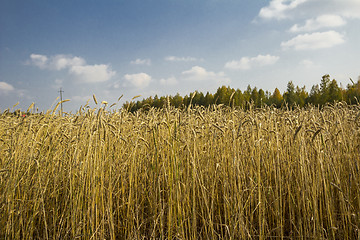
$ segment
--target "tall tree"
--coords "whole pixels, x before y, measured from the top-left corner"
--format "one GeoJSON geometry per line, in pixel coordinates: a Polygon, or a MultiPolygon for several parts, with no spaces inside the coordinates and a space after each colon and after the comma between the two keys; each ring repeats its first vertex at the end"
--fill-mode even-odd
{"type": "Polygon", "coordinates": [[[207,92],[205,96],[204,102],[204,106],[207,106],[205,107],[212,105],[214,102],[214,98],[213,94],[212,94],[208,92],[207,92]]]}
{"type": "Polygon", "coordinates": [[[325,93],[328,89],[328,88],[330,81],[330,75],[328,74],[324,75],[323,74],[320,85],[320,89],[321,93],[325,93]]]}
{"type": "Polygon", "coordinates": [[[196,93],[194,97],[192,102],[193,104],[194,105],[203,106],[205,102],[205,98],[202,92],[200,92],[196,91],[196,93]]]}
{"type": "Polygon", "coordinates": [[[218,88],[216,93],[215,93],[214,97],[217,102],[215,103],[220,104],[228,105],[229,103],[229,99],[232,93],[230,92],[230,88],[225,86],[221,86],[223,87],[218,88]]]}
{"type": "Polygon", "coordinates": [[[271,97],[270,98],[270,104],[274,104],[277,108],[281,107],[281,106],[283,102],[283,97],[280,92],[278,88],[275,88],[275,89],[271,97]]]}
{"type": "Polygon", "coordinates": [[[245,90],[243,94],[245,102],[250,102],[251,97],[252,89],[250,85],[248,85],[246,90],[245,90]]]}
{"type": "Polygon", "coordinates": [[[323,76],[322,77],[320,85],[320,94],[321,92],[320,104],[323,105],[327,102],[328,102],[330,97],[329,93],[330,75],[327,74],[323,76]]]}
{"type": "Polygon", "coordinates": [[[348,84],[347,86],[346,93],[346,101],[351,104],[357,103],[360,102],[360,77],[359,75],[359,79],[357,83],[354,83],[351,78],[352,84],[348,84]]]}
{"type": "Polygon", "coordinates": [[[259,93],[256,87],[254,87],[251,92],[251,97],[250,97],[252,102],[254,103],[255,107],[258,107],[260,105],[259,100],[259,93]]]}
{"type": "Polygon", "coordinates": [[[233,100],[234,106],[239,106],[244,107],[244,101],[245,103],[244,97],[241,91],[242,90],[237,89],[235,92],[234,97],[233,95],[233,100]]]}
{"type": "Polygon", "coordinates": [[[178,92],[174,97],[171,98],[171,103],[174,107],[179,108],[181,106],[183,99],[178,92]]]}
{"type": "Polygon", "coordinates": [[[295,86],[292,81],[289,81],[287,85],[287,90],[284,95],[284,100],[289,104],[287,105],[292,106],[297,102],[295,90],[295,86]]]}
{"type": "Polygon", "coordinates": [[[301,88],[297,86],[296,89],[296,98],[297,104],[301,107],[302,107],[306,104],[306,100],[308,97],[308,92],[307,94],[305,86],[304,86],[301,88]]]}
{"type": "Polygon", "coordinates": [[[258,94],[258,103],[257,107],[260,107],[264,105],[266,101],[265,92],[261,89],[259,89],[258,94]]]}
{"type": "Polygon", "coordinates": [[[327,99],[329,102],[340,101],[342,100],[342,92],[335,79],[333,79],[330,83],[328,87],[328,99],[327,99]]]}
{"type": "Polygon", "coordinates": [[[321,92],[318,84],[314,85],[313,85],[311,89],[309,97],[308,97],[306,102],[309,103],[316,105],[319,105],[320,104],[321,96],[321,92]]]}

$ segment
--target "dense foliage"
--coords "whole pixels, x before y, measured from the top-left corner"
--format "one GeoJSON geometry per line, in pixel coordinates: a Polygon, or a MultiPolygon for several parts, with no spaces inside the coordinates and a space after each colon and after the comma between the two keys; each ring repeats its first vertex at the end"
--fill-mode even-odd
{"type": "Polygon", "coordinates": [[[320,85],[314,85],[309,94],[304,87],[295,86],[291,80],[287,85],[287,90],[282,95],[277,87],[272,94],[256,87],[252,88],[249,85],[246,90],[242,92],[241,90],[223,86],[218,88],[215,94],[209,93],[195,92],[183,97],[178,94],[174,96],[150,97],[141,101],[134,102],[128,102],[124,104],[124,108],[133,111],[143,108],[162,108],[169,104],[178,108],[185,108],[191,104],[194,105],[207,107],[213,104],[222,104],[228,106],[236,106],[244,108],[247,108],[249,103],[253,103],[255,107],[260,107],[266,105],[273,105],[279,108],[284,105],[291,107],[298,106],[303,107],[308,104],[323,106],[327,103],[332,103],[341,101],[345,101],[349,104],[356,104],[360,99],[360,77],[357,83],[348,84],[346,89],[341,88],[335,79],[331,80],[330,75],[323,75],[320,85]]]}

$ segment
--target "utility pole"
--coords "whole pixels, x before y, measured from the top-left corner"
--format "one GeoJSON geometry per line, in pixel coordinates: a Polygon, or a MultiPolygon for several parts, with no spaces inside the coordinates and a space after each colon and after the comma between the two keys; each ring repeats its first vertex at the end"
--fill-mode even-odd
{"type": "Polygon", "coordinates": [[[60,86],[59,94],[60,92],[60,99],[61,103],[60,101],[61,107],[61,117],[63,112],[62,98],[62,93],[64,92],[60,86]]]}

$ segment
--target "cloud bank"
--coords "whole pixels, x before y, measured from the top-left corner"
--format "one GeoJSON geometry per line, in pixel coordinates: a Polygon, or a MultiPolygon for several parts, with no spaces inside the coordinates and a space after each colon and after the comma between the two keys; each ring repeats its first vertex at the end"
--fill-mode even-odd
{"type": "Polygon", "coordinates": [[[288,41],[282,42],[281,45],[284,50],[288,49],[303,50],[311,50],[329,48],[341,44],[345,42],[344,35],[341,34],[335,31],[329,31],[325,32],[317,32],[309,34],[301,34],[295,37],[288,41]]]}
{"type": "Polygon", "coordinates": [[[150,66],[151,64],[151,60],[149,59],[137,59],[135,60],[130,62],[131,64],[136,65],[145,65],[150,66]]]}
{"type": "Polygon", "coordinates": [[[169,57],[165,57],[166,62],[167,61],[174,62],[189,62],[198,61],[199,59],[192,57],[181,57],[171,56],[167,56],[169,57]]]}
{"type": "Polygon", "coordinates": [[[293,25],[289,30],[289,32],[299,34],[287,41],[280,42],[283,50],[291,49],[298,50],[313,50],[330,48],[341,44],[345,42],[345,31],[339,32],[334,29],[346,26],[349,20],[360,19],[360,0],[271,0],[268,5],[262,8],[259,12],[258,17],[267,20],[275,19],[276,20],[280,20],[289,19],[297,21],[305,19],[305,22],[293,24],[293,25]],[[318,31],[325,28],[329,29],[326,31],[318,31]]]}
{"type": "Polygon", "coordinates": [[[0,91],[2,92],[6,92],[4,93],[9,92],[10,92],[16,89],[12,86],[12,85],[5,82],[0,82],[0,91]]]}
{"type": "Polygon", "coordinates": [[[346,21],[340,16],[336,15],[322,15],[318,17],[306,20],[306,22],[303,26],[299,26],[298,24],[293,25],[290,30],[290,32],[307,32],[317,30],[322,28],[326,28],[339,27],[346,25],[346,21]]]}
{"type": "Polygon", "coordinates": [[[261,66],[272,65],[276,63],[280,58],[279,56],[274,56],[267,54],[269,55],[259,55],[255,57],[250,58],[248,57],[242,57],[239,61],[235,60],[227,62],[224,67],[228,69],[237,70],[248,70],[254,67],[255,66],[261,66]]]}
{"type": "Polygon", "coordinates": [[[356,0],[271,0],[268,6],[261,8],[258,15],[261,19],[268,20],[274,19],[279,20],[309,16],[332,15],[336,15],[347,18],[360,18],[360,1],[356,0]]]}
{"type": "Polygon", "coordinates": [[[150,82],[152,81],[152,77],[149,75],[145,73],[140,73],[136,74],[128,74],[124,75],[124,79],[133,86],[137,88],[144,88],[148,86],[149,86],[150,82]]]}
{"type": "Polygon", "coordinates": [[[69,55],[62,55],[62,54],[49,57],[45,55],[35,54],[31,54],[28,64],[36,66],[41,69],[45,69],[54,71],[67,70],[69,74],[75,77],[78,82],[89,83],[103,82],[107,81],[113,77],[117,72],[111,70],[111,66],[104,64],[98,64],[92,65],[86,64],[86,62],[83,58],[69,55]]]}
{"type": "Polygon", "coordinates": [[[309,0],[271,0],[268,6],[261,8],[261,9],[259,13],[259,17],[265,19],[275,19],[280,20],[285,19],[291,17],[288,13],[292,10],[296,8],[300,5],[308,1],[309,0]]]}
{"type": "Polygon", "coordinates": [[[206,82],[204,81],[211,82],[215,82],[219,84],[227,84],[231,82],[231,80],[226,76],[224,72],[220,72],[216,73],[211,71],[207,71],[205,68],[198,66],[194,66],[189,70],[183,71],[182,74],[184,78],[184,80],[188,81],[197,82],[206,82]]]}

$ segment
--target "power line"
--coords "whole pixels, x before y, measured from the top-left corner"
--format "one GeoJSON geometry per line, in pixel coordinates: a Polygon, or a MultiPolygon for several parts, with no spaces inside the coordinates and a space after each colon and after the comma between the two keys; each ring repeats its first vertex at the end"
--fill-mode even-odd
{"type": "Polygon", "coordinates": [[[58,91],[60,94],[60,99],[61,103],[60,101],[61,107],[61,117],[63,112],[62,98],[62,93],[64,92],[60,86],[60,90],[58,91]]]}

